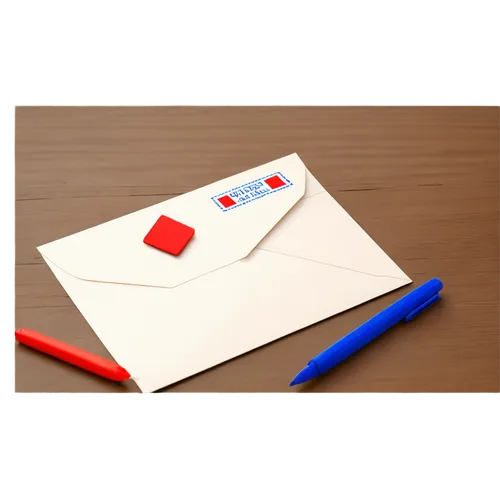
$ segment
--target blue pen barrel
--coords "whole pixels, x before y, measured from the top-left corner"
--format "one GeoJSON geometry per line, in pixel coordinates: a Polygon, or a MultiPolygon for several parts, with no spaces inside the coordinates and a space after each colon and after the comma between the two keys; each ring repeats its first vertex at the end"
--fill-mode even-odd
{"type": "Polygon", "coordinates": [[[330,369],[366,345],[399,322],[405,320],[409,320],[434,303],[439,299],[438,292],[444,287],[440,279],[434,278],[416,289],[375,316],[341,339],[317,356],[311,361],[322,374],[330,369]]]}

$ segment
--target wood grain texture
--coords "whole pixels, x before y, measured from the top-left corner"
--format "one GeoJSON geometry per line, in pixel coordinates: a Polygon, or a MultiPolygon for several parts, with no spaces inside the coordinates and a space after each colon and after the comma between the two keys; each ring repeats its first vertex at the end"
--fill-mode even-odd
{"type": "MultiPolygon", "coordinates": [[[[497,392],[499,388],[499,108],[260,107],[108,107],[22,107],[16,109],[16,326],[34,329],[112,359],[36,251],[37,246],[143,208],[296,151],[320,182],[414,281],[412,285],[303,330],[170,387],[166,391],[345,392],[497,392]],[[319,380],[290,390],[287,383],[308,359],[413,288],[436,275],[444,281],[443,301],[411,323],[396,327],[319,380]]],[[[16,390],[20,392],[133,392],[138,390],[133,381],[120,385],[109,382],[24,347],[16,345],[16,390]]]]}

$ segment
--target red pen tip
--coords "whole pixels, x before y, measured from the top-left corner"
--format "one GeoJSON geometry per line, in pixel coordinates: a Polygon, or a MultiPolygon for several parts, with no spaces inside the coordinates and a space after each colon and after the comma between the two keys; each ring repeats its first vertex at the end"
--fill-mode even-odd
{"type": "Polygon", "coordinates": [[[124,377],[123,380],[126,380],[131,378],[131,376],[129,372],[125,369],[122,366],[121,368],[123,372],[124,377]]]}

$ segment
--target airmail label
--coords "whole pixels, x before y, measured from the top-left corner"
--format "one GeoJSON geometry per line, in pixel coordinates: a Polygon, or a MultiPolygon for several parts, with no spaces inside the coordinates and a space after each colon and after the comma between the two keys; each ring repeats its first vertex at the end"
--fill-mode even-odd
{"type": "Polygon", "coordinates": [[[278,172],[261,178],[216,195],[211,198],[218,207],[224,212],[237,208],[246,204],[260,199],[271,194],[287,188],[293,185],[282,173],[278,172]]]}

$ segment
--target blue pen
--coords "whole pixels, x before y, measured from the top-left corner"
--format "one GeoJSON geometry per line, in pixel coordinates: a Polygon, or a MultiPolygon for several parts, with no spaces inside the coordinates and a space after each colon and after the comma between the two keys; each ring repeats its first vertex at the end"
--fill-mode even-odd
{"type": "Polygon", "coordinates": [[[443,287],[443,283],[439,279],[434,278],[414,290],[387,308],[329,347],[310,361],[296,376],[289,386],[296,385],[305,382],[325,373],[392,327],[403,320],[407,322],[432,305],[440,299],[439,292],[443,287]]]}

